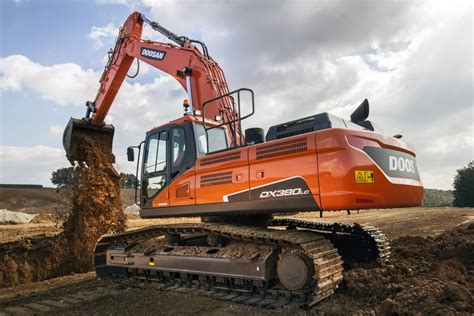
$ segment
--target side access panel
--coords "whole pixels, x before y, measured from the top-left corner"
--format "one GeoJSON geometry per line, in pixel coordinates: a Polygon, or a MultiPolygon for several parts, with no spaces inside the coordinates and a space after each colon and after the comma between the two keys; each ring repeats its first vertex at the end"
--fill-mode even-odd
{"type": "Polygon", "coordinates": [[[169,205],[174,206],[193,205],[196,203],[195,186],[195,169],[196,168],[192,167],[176,178],[170,183],[169,188],[170,201],[169,205]]]}
{"type": "MultiPolygon", "coordinates": [[[[224,197],[232,192],[245,190],[249,190],[249,179],[248,148],[238,148],[219,153],[211,154],[197,159],[195,167],[196,173],[196,204],[201,204],[220,203],[224,202],[224,197]]],[[[248,201],[248,195],[243,199],[248,201]]]]}
{"type": "Polygon", "coordinates": [[[249,173],[250,185],[249,190],[240,191],[236,190],[225,198],[229,202],[240,201],[248,197],[257,210],[280,210],[284,211],[319,210],[319,190],[316,148],[313,133],[268,142],[248,147],[249,153],[249,173]]]}

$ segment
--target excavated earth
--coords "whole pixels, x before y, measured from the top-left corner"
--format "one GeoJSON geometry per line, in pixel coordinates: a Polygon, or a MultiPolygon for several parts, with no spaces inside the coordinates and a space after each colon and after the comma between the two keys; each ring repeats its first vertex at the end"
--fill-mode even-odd
{"type": "MultiPolygon", "coordinates": [[[[390,315],[472,315],[474,311],[473,295],[474,287],[474,209],[430,208],[367,211],[349,216],[341,213],[334,213],[322,221],[355,221],[377,225],[388,232],[388,237],[392,239],[392,257],[389,265],[371,264],[353,266],[344,273],[344,281],[334,295],[307,311],[292,306],[277,310],[261,309],[227,302],[189,292],[166,292],[161,285],[137,282],[130,282],[118,285],[108,281],[96,279],[93,273],[76,274],[39,282],[32,281],[50,277],[45,271],[54,270],[57,275],[68,274],[66,269],[56,271],[57,266],[43,267],[44,256],[51,256],[54,236],[37,236],[2,244],[0,260],[7,252],[10,256],[9,266],[28,263],[17,277],[16,283],[31,283],[0,289],[0,314],[38,314],[56,312],[64,314],[152,314],[159,313],[180,315],[203,314],[210,315],[237,314],[263,314],[332,315],[355,314],[390,315]],[[38,278],[23,277],[28,274],[38,278]]],[[[134,227],[145,226],[151,222],[134,218],[128,220],[134,227]]],[[[292,216],[316,219],[314,214],[302,214],[292,216]]],[[[179,222],[196,220],[180,219],[179,222]]],[[[169,218],[162,223],[170,223],[169,218]]]]}
{"type": "Polygon", "coordinates": [[[0,250],[0,287],[13,286],[70,274],[91,271],[93,267],[91,259],[96,242],[103,234],[124,231],[126,218],[122,206],[120,192],[120,177],[110,162],[113,160],[112,152],[100,148],[94,140],[80,135],[72,146],[70,152],[75,164],[72,193],[72,210],[62,223],[61,233],[55,236],[41,235],[3,244],[0,250]]]}

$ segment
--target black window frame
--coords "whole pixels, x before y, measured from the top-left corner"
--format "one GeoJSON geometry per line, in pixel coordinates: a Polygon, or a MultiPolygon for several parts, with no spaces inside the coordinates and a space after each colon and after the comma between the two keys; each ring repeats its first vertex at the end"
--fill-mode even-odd
{"type": "MultiPolygon", "coordinates": [[[[196,148],[195,150],[197,157],[202,157],[211,154],[226,151],[230,149],[234,149],[236,147],[231,147],[230,144],[229,134],[227,128],[223,127],[216,129],[215,130],[220,130],[224,133],[226,145],[226,147],[222,149],[214,150],[211,151],[211,149],[207,142],[209,142],[209,132],[206,133],[206,127],[205,127],[200,123],[193,123],[193,132],[195,140],[196,148]],[[199,140],[198,137],[198,125],[201,129],[202,127],[203,135],[206,139],[206,149],[207,147],[208,152],[201,152],[198,145],[199,140]]],[[[214,129],[210,130],[214,131],[214,129]]]]}
{"type": "Polygon", "coordinates": [[[164,127],[148,132],[144,142],[144,153],[142,158],[141,179],[141,191],[140,195],[143,208],[151,208],[151,201],[165,189],[176,178],[185,171],[194,166],[196,158],[196,153],[194,131],[193,123],[188,123],[180,125],[175,124],[164,127]],[[150,173],[145,173],[144,164],[148,156],[147,149],[149,139],[153,137],[153,136],[166,131],[167,156],[166,154],[166,170],[150,173]],[[183,128],[185,137],[185,155],[180,165],[179,170],[174,170],[172,174],[172,147],[171,134],[173,128],[183,128]],[[165,185],[151,197],[146,196],[146,189],[145,182],[150,178],[158,176],[164,174],[165,176],[165,185]]]}
{"type": "Polygon", "coordinates": [[[170,147],[170,154],[171,174],[173,178],[173,175],[181,170],[183,163],[184,163],[187,152],[186,132],[184,127],[182,126],[174,126],[170,128],[169,138],[170,142],[169,149],[170,147]],[[183,133],[184,148],[183,157],[181,160],[179,165],[175,165],[174,149],[173,144],[174,146],[174,130],[181,130],[183,133]]]}
{"type": "Polygon", "coordinates": [[[154,198],[168,186],[170,178],[169,175],[170,160],[169,157],[170,153],[169,142],[169,132],[167,128],[162,129],[158,130],[148,133],[145,142],[145,147],[142,164],[142,169],[141,173],[142,177],[141,195],[144,206],[148,205],[154,198]],[[150,139],[154,138],[158,134],[157,140],[158,140],[156,156],[155,165],[155,171],[151,172],[145,172],[145,162],[147,161],[149,152],[148,153],[148,148],[150,139]],[[156,163],[158,159],[158,153],[160,149],[159,143],[160,143],[162,133],[166,133],[165,136],[165,143],[166,153],[165,157],[166,165],[164,169],[156,171],[156,163]],[[154,178],[160,176],[165,176],[165,184],[156,192],[152,195],[148,196],[147,192],[148,188],[148,183],[149,179],[154,178]]]}

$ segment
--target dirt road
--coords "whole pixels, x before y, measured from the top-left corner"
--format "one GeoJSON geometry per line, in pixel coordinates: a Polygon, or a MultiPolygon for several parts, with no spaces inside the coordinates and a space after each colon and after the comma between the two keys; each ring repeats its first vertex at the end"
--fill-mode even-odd
{"type": "MultiPolygon", "coordinates": [[[[350,216],[342,212],[325,214],[324,221],[355,222],[371,224],[382,228],[393,241],[393,258],[390,265],[385,267],[373,266],[354,267],[344,274],[345,280],[336,294],[316,306],[307,313],[293,306],[274,311],[221,301],[215,298],[202,296],[191,292],[164,292],[160,284],[130,283],[119,285],[103,280],[97,280],[92,273],[69,276],[0,290],[0,313],[7,314],[56,313],[67,314],[152,314],[161,313],[173,315],[203,314],[208,315],[225,315],[315,314],[352,314],[356,313],[377,314],[401,313],[418,311],[427,314],[470,314],[474,312],[472,303],[474,278],[473,253],[474,241],[474,209],[436,208],[420,208],[414,209],[381,210],[354,212],[350,216]]],[[[16,225],[16,232],[23,236],[41,231],[29,225],[16,225]]],[[[129,221],[129,227],[147,226],[151,222],[134,218],[129,221]]],[[[318,213],[307,213],[292,216],[300,218],[320,218],[318,213]]],[[[6,236],[12,236],[13,228],[3,227],[6,236]]],[[[49,227],[51,233],[55,233],[54,229],[49,227]]],[[[154,225],[161,220],[153,220],[154,225]]]]}
{"type": "MultiPolygon", "coordinates": [[[[382,229],[388,238],[395,238],[401,236],[433,236],[445,230],[470,220],[474,220],[474,209],[441,207],[442,208],[407,208],[383,210],[358,211],[352,211],[350,216],[345,212],[329,212],[323,214],[323,218],[319,218],[319,213],[301,213],[285,217],[302,218],[328,222],[361,223],[374,225],[382,229]]],[[[52,236],[59,233],[60,229],[56,223],[50,220],[32,224],[26,224],[0,225],[0,243],[5,243],[27,237],[44,234],[52,236]]],[[[127,229],[134,229],[152,225],[175,223],[198,222],[199,218],[155,219],[148,219],[144,220],[137,216],[128,216],[127,229]]]]}
{"type": "Polygon", "coordinates": [[[461,208],[442,207],[438,208],[409,208],[361,211],[352,211],[350,216],[345,212],[332,212],[324,213],[322,219],[319,219],[319,213],[300,213],[290,217],[320,220],[330,222],[357,223],[373,225],[383,230],[387,237],[392,239],[404,236],[420,236],[424,237],[437,235],[444,231],[460,224],[470,221],[474,221],[474,208],[461,208]]]}

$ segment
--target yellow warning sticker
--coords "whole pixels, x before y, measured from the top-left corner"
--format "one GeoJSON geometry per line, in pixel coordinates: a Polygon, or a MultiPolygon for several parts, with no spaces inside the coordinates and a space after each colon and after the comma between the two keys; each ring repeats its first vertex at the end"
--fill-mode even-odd
{"type": "Polygon", "coordinates": [[[372,171],[368,171],[356,170],[355,173],[355,182],[358,183],[374,183],[374,172],[372,171]]]}

